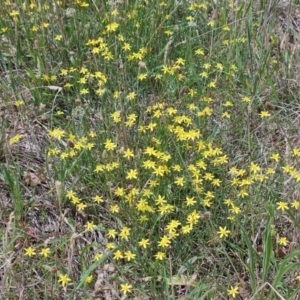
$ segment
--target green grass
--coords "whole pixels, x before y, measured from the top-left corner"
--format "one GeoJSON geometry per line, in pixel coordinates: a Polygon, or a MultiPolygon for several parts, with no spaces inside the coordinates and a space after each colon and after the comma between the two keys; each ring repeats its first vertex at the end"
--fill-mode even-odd
{"type": "Polygon", "coordinates": [[[0,212],[2,244],[0,248],[1,281],[0,298],[7,299],[162,299],[298,299],[300,279],[299,266],[299,174],[300,159],[299,132],[299,62],[297,16],[299,5],[296,0],[286,4],[276,1],[121,1],[58,0],[52,1],[7,1],[0,8],[0,88],[0,212]]]}

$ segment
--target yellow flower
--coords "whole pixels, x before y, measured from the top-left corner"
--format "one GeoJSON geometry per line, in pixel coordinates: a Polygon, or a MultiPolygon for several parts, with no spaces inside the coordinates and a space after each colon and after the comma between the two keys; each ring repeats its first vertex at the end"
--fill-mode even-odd
{"type": "Polygon", "coordinates": [[[9,139],[9,144],[11,145],[16,143],[19,142],[22,137],[22,135],[20,134],[16,134],[15,136],[9,139]]]}
{"type": "Polygon", "coordinates": [[[298,148],[294,148],[293,151],[293,156],[298,156],[299,158],[300,154],[300,149],[298,148]]]}
{"type": "Polygon", "coordinates": [[[124,189],[125,188],[119,187],[115,190],[115,195],[120,197],[124,195],[125,192],[124,189]]]}
{"type": "Polygon", "coordinates": [[[184,183],[184,177],[176,177],[175,184],[179,186],[184,186],[185,181],[184,183]]]}
{"type": "Polygon", "coordinates": [[[186,197],[186,202],[184,203],[188,206],[193,206],[197,201],[193,198],[195,197],[186,197]]]}
{"type": "MultiPolygon", "coordinates": [[[[117,10],[115,8],[111,13],[112,16],[115,16],[119,14],[117,10]]],[[[119,35],[119,39],[122,39],[122,35],[119,35]]]]}
{"type": "Polygon", "coordinates": [[[161,239],[159,243],[158,244],[159,246],[164,248],[169,246],[171,242],[169,237],[165,235],[161,238],[161,239]]]}
{"type": "Polygon", "coordinates": [[[130,251],[128,251],[124,253],[125,260],[126,258],[128,262],[129,261],[130,261],[135,258],[136,255],[130,251]]]}
{"type": "Polygon", "coordinates": [[[216,66],[217,69],[222,71],[223,69],[223,65],[221,63],[217,63],[216,66]]]}
{"type": "Polygon", "coordinates": [[[81,2],[80,5],[82,7],[87,7],[90,5],[86,2],[81,2]]]}
{"type": "Polygon", "coordinates": [[[99,204],[100,203],[104,202],[103,198],[101,196],[97,195],[93,198],[94,202],[95,202],[99,204]]]}
{"type": "Polygon", "coordinates": [[[84,88],[80,90],[80,95],[85,95],[89,93],[88,89],[84,88]]]}
{"type": "Polygon", "coordinates": [[[156,253],[155,257],[158,261],[159,260],[163,260],[165,257],[165,253],[159,251],[158,253],[157,251],[157,255],[156,253]]]}
{"type": "Polygon", "coordinates": [[[229,296],[232,296],[232,298],[235,298],[238,293],[238,287],[235,287],[231,286],[230,289],[227,290],[229,296]]]}
{"type": "Polygon", "coordinates": [[[19,12],[16,10],[12,10],[12,13],[11,11],[10,16],[15,17],[19,15],[19,12]]]}
{"type": "Polygon", "coordinates": [[[118,250],[114,253],[114,257],[112,257],[116,260],[119,260],[123,258],[122,252],[119,250],[118,250]]]}
{"type": "Polygon", "coordinates": [[[165,168],[164,167],[160,165],[161,166],[155,167],[154,168],[153,174],[155,174],[157,176],[164,176],[165,170],[165,168]]]}
{"type": "Polygon", "coordinates": [[[198,75],[203,78],[207,78],[208,77],[208,73],[205,71],[202,72],[198,75]]]}
{"type": "Polygon", "coordinates": [[[226,204],[228,206],[233,206],[234,204],[234,202],[230,199],[226,199],[224,200],[224,204],[226,204]]]}
{"type": "Polygon", "coordinates": [[[113,113],[112,112],[111,117],[115,123],[119,123],[121,120],[121,116],[120,112],[117,111],[113,113]]]}
{"type": "Polygon", "coordinates": [[[138,79],[141,81],[147,78],[147,73],[143,73],[138,75],[138,79]]]}
{"type": "Polygon", "coordinates": [[[136,93],[134,92],[130,92],[127,96],[126,98],[130,100],[132,100],[136,97],[136,93]]]}
{"type": "Polygon", "coordinates": [[[281,156],[277,153],[273,153],[270,158],[277,162],[279,161],[280,157],[281,156]]]}
{"type": "Polygon", "coordinates": [[[145,239],[143,238],[142,240],[138,242],[139,246],[143,247],[145,249],[148,247],[149,243],[149,239],[145,239]]]}
{"type": "Polygon", "coordinates": [[[178,65],[184,65],[185,61],[183,58],[178,58],[175,63],[178,65]]]}
{"type": "Polygon", "coordinates": [[[222,112],[222,117],[225,118],[230,119],[230,115],[226,110],[223,114],[222,112]]]}
{"type": "Polygon", "coordinates": [[[93,279],[93,275],[88,276],[85,280],[85,283],[89,284],[90,283],[91,283],[93,279]]]}
{"type": "Polygon", "coordinates": [[[115,238],[117,233],[115,229],[111,229],[109,230],[108,231],[107,236],[110,238],[115,238]]]}
{"type": "Polygon", "coordinates": [[[281,245],[286,246],[288,243],[289,242],[286,237],[280,237],[278,241],[279,245],[281,245]]]}
{"type": "Polygon", "coordinates": [[[208,26],[214,27],[213,26],[215,25],[215,21],[211,20],[208,22],[208,26]]]}
{"type": "Polygon", "coordinates": [[[190,95],[192,97],[197,94],[197,91],[194,89],[189,89],[188,95],[190,95]]]}
{"type": "Polygon", "coordinates": [[[60,71],[60,75],[65,76],[68,74],[68,70],[67,69],[63,69],[63,67],[60,71]]]}
{"type": "Polygon", "coordinates": [[[68,83],[67,83],[63,86],[66,88],[71,88],[72,86],[72,84],[68,83]]]}
{"type": "Polygon", "coordinates": [[[288,208],[288,207],[287,203],[283,202],[284,201],[281,201],[277,202],[277,209],[283,211],[287,210],[288,208]]]}
{"type": "Polygon", "coordinates": [[[194,225],[198,223],[201,216],[200,216],[199,212],[198,212],[195,210],[193,210],[187,217],[187,221],[189,225],[194,225]]]}
{"type": "Polygon", "coordinates": [[[33,247],[27,247],[29,248],[25,249],[26,253],[25,251],[25,256],[29,256],[30,257],[36,255],[35,251],[33,247]]]}
{"type": "Polygon", "coordinates": [[[128,148],[124,153],[123,156],[124,157],[128,159],[131,157],[134,157],[134,154],[132,150],[128,148]]]}
{"type": "Polygon", "coordinates": [[[172,237],[172,236],[176,231],[177,227],[181,225],[181,223],[179,221],[175,220],[171,220],[166,227],[166,228],[168,231],[170,236],[172,237]]]}
{"type": "Polygon", "coordinates": [[[231,101],[226,101],[224,105],[226,107],[232,107],[233,105],[231,101]]]}
{"type": "Polygon", "coordinates": [[[88,206],[84,203],[78,203],[76,207],[78,210],[79,211],[85,210],[84,209],[88,206]]]}
{"type": "Polygon", "coordinates": [[[89,222],[89,220],[86,225],[85,223],[85,228],[87,231],[91,231],[95,229],[97,227],[93,222],[89,222]]]}
{"type": "Polygon", "coordinates": [[[128,236],[130,235],[130,231],[131,229],[125,226],[126,227],[123,227],[120,233],[121,240],[122,239],[128,240],[128,236]]]}
{"type": "Polygon", "coordinates": [[[54,39],[57,41],[63,40],[61,39],[63,38],[62,35],[56,35],[54,39]]]}
{"type": "Polygon", "coordinates": [[[131,291],[132,287],[132,285],[130,284],[124,283],[126,284],[121,284],[121,292],[122,290],[123,294],[127,295],[126,294],[131,291]]]}
{"type": "Polygon", "coordinates": [[[245,189],[241,189],[239,193],[238,192],[238,196],[239,196],[243,198],[244,198],[244,197],[249,195],[245,189]]]}
{"type": "Polygon", "coordinates": [[[130,51],[131,49],[131,47],[129,43],[124,43],[123,47],[121,48],[125,51],[130,51]]]}
{"type": "Polygon", "coordinates": [[[106,139],[105,145],[105,149],[109,151],[110,151],[116,148],[116,145],[110,140],[112,139],[106,139]]]}
{"type": "Polygon", "coordinates": [[[64,276],[62,273],[61,275],[60,273],[58,282],[62,284],[61,285],[64,287],[66,284],[67,286],[67,283],[71,281],[71,280],[66,273],[64,276]]]}
{"type": "Polygon", "coordinates": [[[169,36],[173,34],[174,33],[170,30],[167,30],[163,32],[165,33],[165,34],[169,36]]]}
{"type": "Polygon", "coordinates": [[[42,250],[41,248],[40,255],[41,255],[45,257],[49,257],[48,256],[50,253],[50,248],[43,248],[42,250]]]}
{"type": "Polygon", "coordinates": [[[224,25],[226,26],[223,26],[223,30],[226,31],[230,31],[230,27],[228,25],[224,25]]]}
{"type": "Polygon", "coordinates": [[[234,205],[232,205],[232,209],[231,207],[230,211],[235,214],[239,214],[241,211],[242,210],[238,207],[234,205]]]}
{"type": "Polygon", "coordinates": [[[21,100],[16,100],[15,103],[16,106],[18,107],[24,104],[25,103],[21,100]]]}
{"type": "Polygon", "coordinates": [[[54,128],[56,129],[50,130],[48,131],[48,135],[51,137],[55,138],[59,140],[61,140],[61,138],[65,135],[65,131],[58,128],[54,128]]]}
{"type": "Polygon", "coordinates": [[[231,230],[227,230],[226,225],[225,227],[221,228],[223,227],[219,227],[219,231],[217,233],[219,234],[220,238],[227,237],[229,235],[230,231],[231,230]]]}
{"type": "Polygon", "coordinates": [[[269,117],[270,115],[271,114],[267,111],[261,111],[260,116],[262,118],[269,117]]]}
{"type": "Polygon", "coordinates": [[[100,260],[103,256],[104,255],[100,253],[96,253],[93,260],[95,261],[100,260]]]}
{"type": "Polygon", "coordinates": [[[119,26],[119,24],[115,22],[112,23],[106,26],[107,33],[108,32],[112,32],[116,31],[116,30],[119,26]]]}
{"type": "Polygon", "coordinates": [[[291,203],[291,206],[296,209],[298,209],[300,205],[299,201],[295,200],[291,203]]]}
{"type": "Polygon", "coordinates": [[[207,207],[210,207],[212,204],[211,199],[203,199],[203,205],[207,207]]]}
{"type": "Polygon", "coordinates": [[[276,171],[272,168],[269,168],[266,170],[266,174],[274,174],[275,172],[276,171]]]}
{"type": "Polygon", "coordinates": [[[119,206],[117,205],[112,205],[110,208],[110,212],[114,213],[118,213],[119,211],[119,206]]]}
{"type": "Polygon", "coordinates": [[[216,82],[215,81],[211,81],[208,85],[208,87],[215,88],[216,86],[216,82]]]}
{"type": "Polygon", "coordinates": [[[115,249],[116,247],[117,246],[113,243],[107,243],[106,245],[106,249],[111,250],[111,249],[115,249]]]}
{"type": "Polygon", "coordinates": [[[126,179],[136,179],[138,174],[137,170],[135,169],[131,169],[127,174],[126,179]]]}
{"type": "Polygon", "coordinates": [[[249,102],[252,100],[247,96],[244,96],[242,99],[243,101],[248,103],[249,102]]]}
{"type": "Polygon", "coordinates": [[[203,49],[199,48],[197,49],[196,49],[195,53],[198,55],[204,55],[204,53],[203,49]]]}

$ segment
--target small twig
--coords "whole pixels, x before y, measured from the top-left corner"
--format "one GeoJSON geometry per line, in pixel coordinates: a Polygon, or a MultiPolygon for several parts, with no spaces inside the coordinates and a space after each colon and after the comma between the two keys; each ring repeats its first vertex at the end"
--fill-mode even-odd
{"type": "Polygon", "coordinates": [[[253,248],[256,249],[257,249],[256,244],[258,238],[261,234],[261,230],[265,222],[265,221],[266,220],[262,219],[258,228],[257,233],[253,241],[253,248]]]}
{"type": "Polygon", "coordinates": [[[279,293],[272,285],[267,282],[265,282],[255,293],[249,300],[255,300],[255,297],[266,285],[270,287],[276,294],[281,300],[286,300],[286,299],[282,297],[279,293]]]}
{"type": "Polygon", "coordinates": [[[168,53],[172,43],[173,43],[173,36],[171,36],[165,48],[164,57],[164,65],[166,65],[167,57],[168,53]]]}

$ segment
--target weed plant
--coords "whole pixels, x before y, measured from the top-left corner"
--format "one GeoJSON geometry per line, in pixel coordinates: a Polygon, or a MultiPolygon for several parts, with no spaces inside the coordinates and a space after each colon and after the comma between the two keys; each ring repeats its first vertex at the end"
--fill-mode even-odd
{"type": "Polygon", "coordinates": [[[299,183],[300,179],[299,112],[299,61],[296,19],[300,8],[296,2],[284,4],[279,1],[161,1],[135,0],[131,1],[75,0],[5,0],[0,8],[1,110],[0,164],[1,206],[1,299],[300,299],[299,254],[299,183]]]}

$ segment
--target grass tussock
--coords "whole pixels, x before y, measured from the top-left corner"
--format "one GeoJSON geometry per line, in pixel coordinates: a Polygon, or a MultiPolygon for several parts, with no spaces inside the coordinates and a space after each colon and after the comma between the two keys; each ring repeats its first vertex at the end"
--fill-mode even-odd
{"type": "Polygon", "coordinates": [[[0,88],[0,215],[1,225],[0,270],[0,299],[299,299],[299,262],[300,158],[299,123],[299,51],[300,7],[297,1],[119,1],[60,0],[50,1],[19,1],[5,0],[0,9],[0,88]]]}

